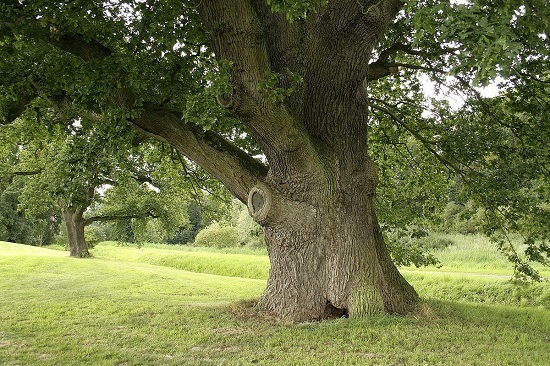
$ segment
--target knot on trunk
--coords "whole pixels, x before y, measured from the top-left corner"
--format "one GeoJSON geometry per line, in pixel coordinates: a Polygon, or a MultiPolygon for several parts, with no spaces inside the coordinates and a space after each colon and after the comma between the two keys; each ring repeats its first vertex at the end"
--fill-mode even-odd
{"type": "Polygon", "coordinates": [[[312,206],[306,203],[289,199],[283,194],[273,189],[269,186],[263,183],[259,183],[250,190],[248,196],[247,205],[250,216],[259,224],[264,227],[284,227],[288,230],[297,229],[295,230],[307,231],[306,228],[310,228],[314,226],[316,214],[316,209],[312,206]]]}
{"type": "Polygon", "coordinates": [[[220,106],[224,107],[222,108],[230,109],[234,106],[235,102],[234,97],[234,90],[232,89],[228,92],[226,92],[216,95],[216,100],[220,106]]]}
{"type": "Polygon", "coordinates": [[[247,205],[250,216],[257,222],[261,224],[266,222],[273,203],[273,194],[271,189],[267,185],[260,183],[252,188],[249,193],[248,198],[247,205]]]}

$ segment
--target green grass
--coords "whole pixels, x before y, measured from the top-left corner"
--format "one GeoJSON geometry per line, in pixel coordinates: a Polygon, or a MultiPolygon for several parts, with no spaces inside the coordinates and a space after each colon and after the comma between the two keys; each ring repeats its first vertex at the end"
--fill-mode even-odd
{"type": "MultiPolygon", "coordinates": [[[[430,267],[424,268],[402,268],[402,273],[415,287],[423,298],[457,301],[473,301],[481,303],[490,303],[519,306],[542,306],[550,309],[550,287],[545,283],[513,283],[509,281],[512,271],[509,262],[501,263],[498,253],[490,253],[485,245],[476,244],[477,248],[467,251],[463,247],[460,251],[472,257],[489,259],[478,268],[472,268],[470,259],[463,258],[469,267],[466,268],[469,273],[460,273],[460,267],[452,267],[452,271],[446,265],[441,268],[430,267]],[[486,273],[482,273],[481,266],[485,269],[486,273]],[[497,267],[490,267],[496,262],[497,267]],[[476,251],[483,255],[475,255],[476,251]]],[[[235,250],[225,254],[216,249],[179,246],[147,245],[139,249],[134,246],[117,246],[113,243],[102,243],[93,250],[95,258],[160,265],[200,273],[215,274],[225,276],[267,280],[269,268],[269,261],[266,255],[257,252],[253,254],[236,254],[235,250]]],[[[459,237],[456,244],[459,248],[467,244],[466,237],[459,237]]],[[[455,246],[446,249],[456,251],[455,246]]]]}
{"type": "Polygon", "coordinates": [[[546,282],[537,283],[527,282],[512,282],[505,276],[498,276],[471,274],[426,272],[412,272],[401,270],[404,277],[412,284],[423,299],[441,300],[487,304],[496,304],[514,306],[533,306],[542,308],[550,311],[550,284],[546,282]]]}
{"type": "Polygon", "coordinates": [[[140,248],[133,246],[117,246],[112,243],[104,243],[93,250],[93,257],[121,261],[145,263],[185,270],[198,273],[215,274],[232,277],[238,277],[256,279],[267,279],[269,268],[269,259],[265,254],[261,255],[256,250],[256,253],[246,250],[242,252],[255,254],[239,254],[208,248],[197,248],[181,246],[155,245],[150,245],[140,248]]]}
{"type": "MultiPolygon", "coordinates": [[[[519,307],[500,304],[517,303],[501,300],[510,296],[506,286],[513,286],[506,278],[450,273],[404,272],[426,301],[416,315],[405,317],[381,316],[358,320],[342,319],[333,321],[298,324],[281,323],[260,314],[250,305],[261,293],[265,285],[264,275],[254,275],[261,279],[242,278],[237,271],[240,266],[256,259],[254,273],[262,273],[268,266],[265,256],[249,254],[227,254],[155,247],[136,248],[101,245],[96,248],[92,259],[70,259],[65,252],[0,242],[0,365],[355,365],[547,365],[550,354],[550,322],[548,298],[538,296],[519,307]],[[190,255],[194,262],[212,262],[207,271],[231,276],[191,272],[184,259],[190,255]],[[164,264],[163,260],[171,256],[177,258],[164,264]]],[[[548,283],[538,284],[541,294],[548,290],[548,283]]]]}
{"type": "MultiPolygon", "coordinates": [[[[496,244],[490,241],[487,237],[480,235],[445,234],[438,233],[429,235],[433,238],[447,240],[453,242],[453,245],[443,249],[431,251],[441,262],[440,268],[433,266],[420,268],[420,270],[426,270],[440,272],[485,273],[506,275],[511,277],[513,274],[513,269],[512,264],[496,249],[496,244]]],[[[546,278],[550,277],[550,268],[549,268],[536,263],[532,266],[539,271],[546,278]]],[[[515,245],[521,253],[523,247],[518,241],[515,245]]],[[[416,268],[408,267],[409,271],[416,268]]]]}

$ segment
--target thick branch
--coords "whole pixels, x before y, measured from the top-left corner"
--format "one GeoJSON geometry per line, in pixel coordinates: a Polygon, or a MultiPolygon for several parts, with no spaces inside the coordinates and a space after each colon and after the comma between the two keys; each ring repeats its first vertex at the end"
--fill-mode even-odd
{"type": "MultiPolygon", "coordinates": [[[[272,73],[273,69],[268,56],[268,50],[272,48],[266,44],[266,39],[259,16],[255,11],[264,11],[258,8],[254,9],[250,1],[238,0],[229,2],[220,0],[201,1],[199,8],[200,15],[210,38],[212,48],[218,59],[231,61],[232,65],[230,70],[231,76],[232,91],[231,95],[224,96],[222,105],[238,118],[243,123],[261,146],[269,161],[276,161],[280,153],[294,152],[300,149],[304,149],[302,156],[306,156],[307,147],[312,146],[308,136],[301,125],[290,114],[280,99],[273,97],[272,91],[261,87],[272,73]]],[[[305,162],[295,158],[294,162],[298,164],[305,162]]],[[[282,67],[284,59],[281,64],[277,65],[278,69],[282,67]]]]}
{"type": "Polygon", "coordinates": [[[0,124],[7,124],[11,123],[20,116],[24,112],[31,101],[38,95],[32,90],[25,90],[17,95],[14,102],[10,104],[4,114],[0,118],[0,124]]]}
{"type": "Polygon", "coordinates": [[[37,175],[42,173],[44,171],[41,169],[37,169],[39,170],[29,171],[18,171],[12,172],[9,174],[8,183],[11,184],[16,176],[32,176],[37,175]]]}
{"type": "MultiPolygon", "coordinates": [[[[94,39],[89,39],[82,34],[74,33],[62,33],[54,23],[50,23],[49,26],[45,27],[43,21],[35,17],[31,20],[25,19],[25,26],[22,31],[23,34],[38,41],[48,43],[60,49],[73,54],[79,57],[85,61],[97,60],[101,61],[112,54],[111,49],[94,39]]],[[[20,28],[17,32],[21,32],[20,28]]],[[[23,21],[21,18],[19,21],[23,21]]]]}
{"type": "MultiPolygon", "coordinates": [[[[233,64],[231,69],[233,93],[223,98],[227,104],[227,108],[241,120],[261,146],[269,161],[275,161],[282,155],[295,152],[311,145],[307,135],[285,109],[283,105],[270,99],[268,94],[260,90],[259,86],[270,70],[260,29],[249,1],[240,1],[228,2],[214,0],[202,2],[199,8],[212,42],[213,49],[219,59],[230,60],[233,64]]],[[[244,202],[247,198],[248,190],[267,175],[267,167],[252,158],[218,135],[194,125],[184,123],[180,115],[155,106],[148,105],[140,117],[132,121],[136,127],[147,133],[164,140],[223,182],[234,195],[244,202]]],[[[98,42],[85,39],[78,35],[70,34],[61,36],[50,41],[55,46],[78,56],[85,60],[103,60],[111,54],[109,50],[98,42]]],[[[128,88],[125,80],[120,80],[119,94],[113,97],[119,106],[130,108],[133,104],[132,90],[128,88]]],[[[298,165],[307,165],[297,158],[289,160],[298,165]]],[[[294,154],[299,158],[306,154],[294,154]]]]}
{"type": "Polygon", "coordinates": [[[310,16],[305,20],[307,33],[303,41],[303,45],[299,51],[303,54],[304,73],[301,94],[302,98],[299,117],[305,125],[309,134],[329,146],[342,139],[360,133],[356,128],[360,126],[365,126],[366,114],[354,105],[357,101],[357,91],[366,77],[371,53],[378,40],[397,13],[401,5],[398,0],[365,1],[349,0],[331,1],[317,13],[310,16]]]}
{"type": "Polygon", "coordinates": [[[376,61],[369,64],[368,67],[368,72],[366,78],[369,81],[371,81],[379,79],[394,73],[397,73],[398,69],[397,65],[390,65],[389,61],[390,57],[397,53],[401,51],[410,54],[418,54],[418,52],[413,51],[410,46],[402,43],[397,43],[382,51],[380,55],[376,61]]]}
{"type": "Polygon", "coordinates": [[[12,176],[28,176],[41,174],[43,170],[41,169],[37,169],[39,170],[29,171],[16,171],[11,173],[12,176]]]}
{"type": "Polygon", "coordinates": [[[102,60],[111,55],[111,50],[107,47],[95,40],[86,40],[82,35],[74,34],[64,34],[57,38],[50,38],[47,42],[63,50],[73,54],[79,57],[85,61],[98,60],[102,60]]]}
{"type": "MultiPolygon", "coordinates": [[[[180,115],[149,105],[140,117],[133,121],[135,127],[142,132],[164,140],[188,157],[200,165],[207,171],[222,181],[231,192],[242,201],[246,202],[248,190],[267,174],[267,167],[251,157],[215,133],[203,130],[199,127],[187,124],[182,120],[180,115]]],[[[72,38],[65,44],[58,43],[55,45],[84,58],[92,58],[101,59],[107,56],[108,52],[104,50],[94,42],[90,43],[79,39],[72,38]]],[[[52,104],[62,110],[68,101],[66,97],[62,97],[55,99],[49,99],[52,104]]],[[[79,112],[94,120],[99,120],[103,117],[93,110],[93,105],[89,110],[79,112]]],[[[131,91],[122,90],[119,94],[132,95],[131,91]]],[[[128,100],[122,100],[121,104],[127,104],[128,100]]]]}
{"type": "Polygon", "coordinates": [[[147,106],[139,118],[132,121],[135,126],[144,132],[165,141],[184,155],[198,164],[211,174],[216,177],[238,198],[244,203],[247,199],[249,190],[260,181],[264,179],[267,173],[267,167],[212,131],[205,131],[199,127],[185,122],[177,113],[168,111],[154,106],[147,106]]]}
{"type": "Polygon", "coordinates": [[[326,41],[333,43],[333,48],[342,50],[338,53],[347,53],[350,47],[364,47],[364,45],[373,46],[375,41],[381,36],[401,8],[403,4],[401,0],[342,0],[338,1],[330,2],[321,15],[322,21],[318,27],[329,28],[325,31],[319,30],[329,36],[326,41]]]}
{"type": "Polygon", "coordinates": [[[78,207],[75,211],[75,215],[79,216],[77,217],[82,217],[84,213],[91,205],[92,204],[95,193],[95,186],[88,186],[87,188],[85,200],[83,204],[78,207]]]}
{"type": "Polygon", "coordinates": [[[233,95],[225,95],[222,105],[243,119],[252,120],[259,114],[264,113],[266,109],[272,109],[272,107],[259,91],[258,87],[270,70],[269,62],[266,56],[260,26],[249,2],[240,0],[230,2],[218,0],[200,2],[199,10],[203,23],[210,39],[212,48],[219,60],[228,60],[232,62],[231,73],[231,81],[233,88],[233,95]]]}
{"type": "Polygon", "coordinates": [[[446,48],[429,54],[423,51],[415,50],[409,45],[401,43],[397,43],[382,51],[377,60],[368,65],[369,69],[366,78],[369,81],[373,81],[385,77],[394,73],[397,73],[400,67],[405,68],[429,71],[439,73],[446,73],[446,71],[441,69],[407,63],[401,63],[391,62],[389,58],[399,52],[402,52],[408,55],[425,57],[426,58],[430,56],[439,55],[456,52],[459,49],[453,48],[446,48]]]}

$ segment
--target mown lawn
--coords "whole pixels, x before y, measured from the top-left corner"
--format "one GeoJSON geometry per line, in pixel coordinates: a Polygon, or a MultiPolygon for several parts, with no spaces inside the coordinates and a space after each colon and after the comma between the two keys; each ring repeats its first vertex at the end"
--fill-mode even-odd
{"type": "Polygon", "coordinates": [[[65,252],[0,242],[0,365],[547,365],[550,358],[550,290],[548,283],[514,288],[505,278],[408,271],[404,273],[426,300],[417,313],[406,317],[381,316],[358,320],[345,319],[301,324],[282,323],[257,312],[251,305],[263,290],[266,259],[263,255],[200,252],[150,247],[139,249],[108,245],[95,248],[95,258],[83,260],[68,258],[65,252]],[[257,273],[246,278],[237,273],[241,262],[245,273],[257,273]],[[200,267],[198,272],[188,272],[186,263],[200,267]],[[164,263],[145,263],[149,257],[164,263]],[[529,301],[522,300],[522,294],[530,294],[529,301]],[[193,260],[185,262],[186,256],[193,260]]]}

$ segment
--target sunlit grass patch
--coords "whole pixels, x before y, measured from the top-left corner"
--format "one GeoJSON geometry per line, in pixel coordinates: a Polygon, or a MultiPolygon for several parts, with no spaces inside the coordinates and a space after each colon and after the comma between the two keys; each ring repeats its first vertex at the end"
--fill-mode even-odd
{"type": "Polygon", "coordinates": [[[145,263],[174,268],[200,273],[215,274],[225,276],[258,279],[267,279],[269,271],[269,260],[267,255],[249,254],[250,250],[243,250],[248,254],[225,253],[218,250],[204,249],[200,251],[196,248],[176,246],[161,246],[157,245],[138,248],[131,246],[119,246],[102,244],[96,247],[93,251],[94,257],[123,261],[145,263]]]}
{"type": "MultiPolygon", "coordinates": [[[[260,312],[253,306],[265,287],[265,281],[190,272],[170,266],[154,265],[141,262],[146,256],[128,260],[128,248],[112,247],[122,259],[107,259],[99,255],[91,259],[72,259],[66,253],[47,255],[47,248],[35,253],[0,256],[0,365],[323,365],[547,365],[550,336],[550,318],[539,297],[535,306],[512,307],[499,300],[508,294],[507,279],[498,277],[467,276],[457,273],[435,273],[409,272],[405,274],[426,301],[419,312],[405,317],[382,315],[364,319],[340,319],[333,321],[293,324],[283,323],[260,312]],[[480,288],[486,292],[477,298],[462,295],[476,293],[480,288]]],[[[236,269],[247,258],[225,253],[236,269]]],[[[20,245],[0,244],[0,250],[22,252],[20,245]]],[[[166,249],[150,248],[149,254],[159,253],[167,257],[166,249]]],[[[537,284],[547,291],[549,284],[537,284]]],[[[538,289],[524,288],[527,293],[538,289]]]]}
{"type": "MultiPolygon", "coordinates": [[[[461,273],[459,266],[453,271],[429,267],[417,269],[405,268],[401,270],[405,276],[417,290],[421,297],[428,299],[437,299],[457,301],[471,301],[483,303],[493,303],[507,305],[524,305],[550,307],[550,287],[544,283],[510,283],[511,273],[511,268],[506,269],[508,274],[483,273],[479,267],[474,272],[470,267],[466,270],[473,273],[461,273]]],[[[225,254],[208,249],[188,251],[183,248],[163,248],[159,249],[153,246],[139,249],[135,247],[107,245],[100,245],[93,251],[97,258],[153,264],[190,271],[236,277],[267,279],[269,268],[269,259],[265,256],[242,254],[225,254]]],[[[482,252],[487,251],[486,242],[481,241],[477,244],[482,252]]],[[[498,257],[498,253],[492,253],[493,257],[498,257]]],[[[467,244],[461,242],[462,247],[467,244]]]]}
{"type": "MultiPolygon", "coordinates": [[[[433,233],[429,235],[432,240],[444,240],[448,242],[452,242],[452,245],[432,251],[435,256],[441,262],[439,267],[431,266],[420,268],[421,271],[427,269],[431,271],[473,273],[485,273],[507,275],[511,277],[513,274],[513,264],[506,259],[502,254],[498,252],[496,244],[486,237],[478,234],[472,235],[433,233]]],[[[541,264],[533,263],[533,267],[539,271],[543,277],[550,277],[550,268],[542,266],[541,264]]],[[[520,253],[524,248],[519,239],[515,244],[520,253]]],[[[410,270],[415,270],[413,266],[406,268],[410,270]]]]}
{"type": "Polygon", "coordinates": [[[68,256],[68,253],[64,253],[60,251],[53,251],[49,249],[34,246],[19,244],[12,243],[0,241],[0,256],[10,256],[23,255],[46,256],[57,256],[59,257],[68,256]]]}
{"type": "Polygon", "coordinates": [[[455,301],[496,304],[516,306],[536,306],[550,310],[550,284],[546,282],[513,282],[506,276],[498,276],[474,274],[447,273],[412,271],[411,272],[402,270],[404,277],[411,283],[422,298],[455,301]]]}
{"type": "MultiPolygon", "coordinates": [[[[175,344],[182,355],[186,345],[191,347],[211,340],[210,323],[225,324],[224,318],[229,317],[222,305],[241,299],[257,298],[265,286],[265,281],[194,273],[166,267],[99,259],[77,259],[32,254],[0,257],[0,344],[0,364],[114,364],[128,362],[132,364],[162,364],[183,359],[174,356],[170,350],[175,344]],[[160,355],[149,350],[164,349],[160,355]]],[[[13,244],[16,253],[20,249],[13,244]]]]}

